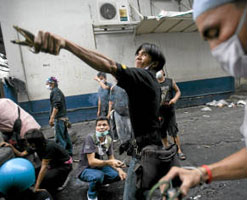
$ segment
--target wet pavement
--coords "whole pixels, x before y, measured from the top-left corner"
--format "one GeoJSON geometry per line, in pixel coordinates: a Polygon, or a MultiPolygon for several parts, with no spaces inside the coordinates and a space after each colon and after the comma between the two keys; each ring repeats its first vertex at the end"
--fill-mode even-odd
{"type": "MultiPolygon", "coordinates": [[[[181,162],[181,166],[199,166],[203,164],[209,164],[218,161],[226,156],[231,154],[239,150],[244,146],[244,142],[240,133],[239,128],[242,122],[244,113],[244,107],[242,105],[234,107],[210,107],[212,111],[201,111],[206,106],[201,106],[179,109],[176,110],[177,121],[179,129],[179,133],[183,152],[187,155],[187,160],[181,162]]],[[[206,200],[240,200],[247,199],[247,178],[246,180],[224,181],[214,182],[209,185],[204,185],[195,188],[190,191],[188,196],[183,199],[206,200]]],[[[81,148],[81,142],[86,135],[94,131],[95,125],[95,121],[87,121],[89,122],[75,123],[70,130],[71,137],[74,144],[74,154],[73,159],[78,160],[81,148]]],[[[72,171],[72,173],[70,181],[67,187],[61,192],[57,196],[59,200],[69,200],[71,199],[86,200],[86,191],[88,186],[75,178],[72,171]]],[[[107,188],[103,188],[99,196],[99,200],[108,199],[121,200],[123,191],[124,181],[113,184],[107,188]]],[[[245,100],[245,96],[241,95],[235,95],[231,97],[233,98],[226,100],[230,103],[235,103],[239,100],[245,100]]],[[[121,160],[125,159],[126,155],[119,156],[117,151],[119,142],[114,143],[115,151],[115,157],[121,160]]],[[[48,127],[44,127],[44,131],[48,138],[52,136],[52,129],[48,127]]],[[[77,166],[76,162],[74,164],[74,170],[77,166]]]]}

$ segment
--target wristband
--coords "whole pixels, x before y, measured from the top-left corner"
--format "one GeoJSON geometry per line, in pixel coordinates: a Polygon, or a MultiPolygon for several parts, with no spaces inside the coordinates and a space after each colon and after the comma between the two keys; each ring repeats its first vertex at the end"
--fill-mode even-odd
{"type": "Polygon", "coordinates": [[[186,166],[182,168],[185,168],[183,169],[193,170],[197,170],[199,172],[200,176],[200,180],[199,185],[203,185],[204,182],[203,177],[203,171],[202,173],[201,169],[198,168],[193,166],[186,166]]]}
{"type": "Polygon", "coordinates": [[[207,175],[208,175],[208,179],[206,181],[207,184],[210,184],[212,181],[213,176],[212,178],[212,172],[208,166],[206,165],[202,165],[201,167],[205,169],[206,169],[207,175]]]}

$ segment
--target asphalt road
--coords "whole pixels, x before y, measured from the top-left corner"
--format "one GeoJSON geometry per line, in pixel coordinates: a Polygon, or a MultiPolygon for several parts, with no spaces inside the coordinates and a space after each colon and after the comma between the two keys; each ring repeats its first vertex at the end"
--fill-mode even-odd
{"type": "MultiPolygon", "coordinates": [[[[240,133],[239,128],[242,122],[244,113],[244,106],[228,107],[226,106],[221,108],[217,107],[210,107],[212,111],[202,111],[203,106],[189,108],[177,109],[176,113],[182,147],[187,156],[187,160],[181,162],[181,166],[199,166],[203,164],[209,164],[220,160],[244,147],[244,142],[240,133]]],[[[190,191],[188,196],[183,199],[206,200],[242,200],[247,199],[247,180],[236,180],[234,181],[224,181],[214,182],[209,185],[204,185],[195,188],[190,191]]],[[[74,160],[79,158],[79,154],[83,138],[89,133],[94,131],[95,125],[95,121],[89,121],[75,124],[74,123],[70,132],[74,145],[74,160]]],[[[98,199],[122,199],[123,186],[124,182],[120,182],[108,187],[107,192],[103,192],[101,197],[98,199]]],[[[75,183],[70,183],[67,189],[61,192],[58,198],[59,200],[78,199],[86,199],[84,192],[79,192],[74,188],[75,183]],[[75,192],[71,192],[72,188],[75,192]],[[70,193],[70,195],[65,194],[70,193]]],[[[230,102],[236,103],[240,99],[245,100],[244,96],[235,96],[227,101],[230,102]]],[[[117,152],[117,147],[120,143],[115,143],[114,146],[116,150],[115,155],[117,158],[122,160],[126,158],[126,155],[119,156],[117,152]]],[[[44,131],[48,137],[51,137],[53,130],[45,126],[44,131]]],[[[82,183],[72,178],[70,182],[75,181],[77,185],[82,183]]],[[[77,168],[77,163],[74,163],[74,168],[77,168]]],[[[81,190],[87,190],[85,188],[81,190]]],[[[82,186],[77,187],[82,188],[82,186]]]]}

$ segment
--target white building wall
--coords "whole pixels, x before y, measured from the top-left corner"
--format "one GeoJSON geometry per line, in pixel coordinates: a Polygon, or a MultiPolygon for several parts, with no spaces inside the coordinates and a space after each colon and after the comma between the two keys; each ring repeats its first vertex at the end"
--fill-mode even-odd
{"type": "MultiPolygon", "coordinates": [[[[18,38],[16,32],[12,27],[14,24],[31,31],[37,35],[38,30],[46,30],[60,35],[88,48],[94,49],[94,36],[92,31],[91,16],[88,1],[78,0],[69,1],[67,0],[20,0],[0,0],[0,18],[5,46],[11,70],[11,75],[20,79],[26,81],[30,100],[35,100],[48,98],[48,92],[45,87],[45,82],[48,77],[53,75],[57,77],[59,81],[59,86],[67,96],[95,92],[98,85],[92,80],[96,73],[96,72],[88,67],[76,57],[65,51],[61,51],[60,55],[55,57],[44,53],[37,55],[35,55],[25,47],[20,48],[16,45],[10,43],[10,40],[18,38]]],[[[25,96],[20,100],[27,100],[25,96]]]]}
{"type": "MultiPolygon", "coordinates": [[[[20,48],[9,41],[17,38],[16,31],[11,27],[15,24],[36,34],[38,30],[46,30],[57,34],[67,38],[87,48],[93,49],[97,46],[97,50],[119,62],[132,66],[134,62],[134,54],[137,47],[144,42],[151,42],[160,46],[164,52],[167,59],[167,64],[166,66],[169,76],[175,78],[176,82],[211,78],[224,76],[226,75],[215,62],[211,55],[207,44],[201,40],[198,33],[175,33],[151,34],[136,36],[132,33],[110,34],[93,34],[92,24],[97,18],[97,0],[20,0],[0,0],[0,20],[2,28],[5,46],[9,62],[12,75],[22,80],[26,81],[29,97],[21,96],[20,101],[47,99],[49,94],[45,87],[45,80],[50,76],[56,76],[59,81],[59,86],[67,96],[77,95],[97,92],[98,84],[93,79],[97,72],[89,67],[71,54],[62,50],[59,56],[53,56],[43,53],[35,55],[25,47],[20,48]]],[[[144,15],[151,14],[150,8],[157,14],[157,2],[159,7],[162,8],[161,1],[139,0],[140,10],[144,15]]],[[[164,8],[174,6],[176,9],[177,1],[163,1],[164,8]]],[[[137,1],[131,1],[133,5],[138,5],[137,1]]]]}
{"type": "Polygon", "coordinates": [[[177,82],[181,82],[195,80],[213,78],[226,76],[227,74],[223,72],[217,62],[213,59],[208,46],[206,42],[202,41],[197,31],[196,33],[172,33],[150,34],[134,37],[133,38],[133,34],[120,34],[116,35],[112,34],[104,35],[96,35],[96,41],[99,51],[104,52],[117,52],[117,54],[113,54],[115,60],[123,63],[131,67],[134,63],[134,57],[135,51],[138,47],[138,46],[144,42],[148,42],[157,44],[163,51],[167,61],[165,68],[168,76],[174,78],[177,82]],[[113,44],[115,45],[108,45],[113,44]]]}

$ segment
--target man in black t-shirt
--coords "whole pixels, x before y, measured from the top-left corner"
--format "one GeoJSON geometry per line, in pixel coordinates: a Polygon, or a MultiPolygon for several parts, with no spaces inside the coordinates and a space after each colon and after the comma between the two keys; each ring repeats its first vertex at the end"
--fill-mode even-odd
{"type": "Polygon", "coordinates": [[[27,146],[23,152],[18,151],[14,146],[8,143],[4,142],[0,144],[0,145],[10,146],[14,152],[18,157],[24,157],[29,154],[36,152],[41,162],[41,166],[40,169],[35,169],[37,173],[36,175],[37,179],[34,188],[34,192],[39,191],[42,189],[46,189],[49,193],[54,194],[65,182],[69,174],[72,169],[72,158],[65,149],[53,141],[45,139],[44,135],[40,130],[36,129],[28,130],[24,136],[27,142],[27,146]]]}
{"type": "Polygon", "coordinates": [[[69,133],[68,132],[66,124],[66,121],[68,121],[65,97],[63,93],[58,87],[58,80],[54,77],[49,77],[46,82],[46,85],[49,90],[51,90],[50,95],[50,109],[49,124],[50,126],[54,126],[55,134],[55,141],[65,149],[66,149],[71,156],[72,156],[73,152],[73,148],[69,133]]]}
{"type": "MultiPolygon", "coordinates": [[[[155,144],[162,145],[160,136],[158,130],[159,127],[158,116],[160,101],[160,88],[155,76],[155,73],[161,69],[165,63],[165,58],[163,54],[157,46],[153,44],[147,43],[142,44],[137,50],[135,54],[135,64],[136,68],[128,68],[124,65],[122,65],[101,54],[85,48],[57,35],[47,32],[39,31],[38,35],[35,38],[35,44],[34,46],[36,54],[40,51],[55,55],[59,54],[61,48],[68,50],[90,66],[96,70],[112,74],[118,81],[118,85],[126,91],[129,97],[129,107],[130,117],[137,145],[138,145],[138,152],[145,146],[151,144],[155,144]]],[[[129,197],[124,194],[124,199],[134,198],[136,192],[134,182],[128,181],[129,177],[132,175],[128,175],[127,180],[128,185],[126,186],[125,190],[129,197]],[[134,189],[133,193],[127,189],[134,189]]],[[[133,166],[129,168],[128,172],[133,172],[133,170],[136,160],[137,159],[133,158],[133,166]]]]}
{"type": "Polygon", "coordinates": [[[59,145],[53,141],[45,139],[43,133],[38,130],[33,130],[27,132],[25,136],[30,148],[26,150],[29,152],[33,151],[37,153],[41,161],[41,167],[38,173],[36,181],[34,188],[34,191],[38,191],[41,189],[46,189],[52,194],[56,193],[59,187],[63,185],[72,169],[72,159],[66,150],[59,145]]]}

